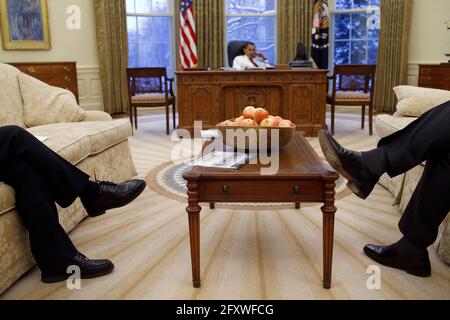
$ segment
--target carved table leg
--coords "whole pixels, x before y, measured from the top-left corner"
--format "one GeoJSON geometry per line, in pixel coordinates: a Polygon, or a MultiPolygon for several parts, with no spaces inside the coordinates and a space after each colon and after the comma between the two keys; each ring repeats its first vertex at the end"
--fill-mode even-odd
{"type": "Polygon", "coordinates": [[[202,209],[198,203],[198,186],[197,182],[188,182],[188,190],[189,204],[186,209],[188,213],[189,219],[190,242],[191,252],[191,257],[193,280],[193,284],[194,288],[200,288],[201,284],[200,271],[200,213],[202,209]]]}
{"type": "Polygon", "coordinates": [[[335,206],[335,198],[334,200],[335,192],[335,182],[327,182],[325,185],[325,203],[322,208],[323,216],[323,261],[324,275],[323,286],[326,290],[331,288],[332,272],[333,248],[334,242],[334,230],[335,214],[337,210],[335,206]]]}
{"type": "Polygon", "coordinates": [[[297,203],[295,203],[295,207],[297,210],[301,209],[301,203],[299,202],[297,203]]]}
{"type": "Polygon", "coordinates": [[[210,203],[210,209],[213,210],[215,209],[215,203],[210,203]]]}

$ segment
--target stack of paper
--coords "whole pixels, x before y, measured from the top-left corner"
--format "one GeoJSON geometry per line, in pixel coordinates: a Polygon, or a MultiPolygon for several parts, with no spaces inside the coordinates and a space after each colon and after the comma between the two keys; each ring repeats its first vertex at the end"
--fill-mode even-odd
{"type": "Polygon", "coordinates": [[[216,168],[231,169],[239,169],[243,165],[247,163],[251,159],[251,155],[245,153],[233,152],[213,152],[191,163],[193,166],[212,167],[216,168]]]}
{"type": "Polygon", "coordinates": [[[34,136],[41,142],[43,142],[49,139],[49,137],[41,136],[34,136]]]}

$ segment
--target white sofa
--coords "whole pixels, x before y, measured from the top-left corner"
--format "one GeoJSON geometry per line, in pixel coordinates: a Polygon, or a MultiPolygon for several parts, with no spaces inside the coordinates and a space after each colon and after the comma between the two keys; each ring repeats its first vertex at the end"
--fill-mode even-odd
{"type": "MultiPolygon", "coordinates": [[[[381,178],[379,183],[391,192],[395,197],[395,201],[394,205],[399,205],[400,212],[404,212],[411,197],[423,173],[425,164],[424,163],[404,174],[393,179],[392,179],[386,174],[381,178]]],[[[377,135],[380,139],[396,132],[404,128],[417,119],[417,117],[407,117],[403,116],[399,113],[392,115],[382,114],[377,116],[375,126],[375,130],[377,135]]],[[[441,226],[438,238],[434,245],[437,255],[446,263],[450,266],[450,214],[441,226]]]]}
{"type": "MultiPolygon", "coordinates": [[[[92,180],[107,180],[115,182],[123,182],[137,175],[132,159],[128,139],[132,132],[129,120],[112,120],[111,116],[102,112],[87,112],[76,105],[76,100],[70,92],[62,89],[51,87],[35,79],[25,75],[15,68],[5,64],[0,64],[0,126],[15,125],[25,128],[34,135],[48,137],[45,144],[67,160],[91,176],[92,180]]],[[[15,208],[15,201],[14,190],[0,180],[0,294],[36,264],[29,249],[28,235],[15,208]]],[[[78,199],[72,206],[66,209],[58,208],[60,222],[68,233],[88,216],[78,199]]]]}

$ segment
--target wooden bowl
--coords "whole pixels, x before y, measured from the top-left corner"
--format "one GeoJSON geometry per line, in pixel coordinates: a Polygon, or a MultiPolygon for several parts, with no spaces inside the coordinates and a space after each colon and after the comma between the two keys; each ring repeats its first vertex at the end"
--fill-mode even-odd
{"type": "Polygon", "coordinates": [[[226,126],[220,124],[216,126],[223,136],[223,143],[238,150],[252,151],[281,149],[290,143],[296,131],[296,127],[284,128],[275,127],[243,126],[226,126]],[[272,140],[277,138],[278,144],[277,142],[272,140]],[[276,143],[272,146],[272,142],[276,143]]]}

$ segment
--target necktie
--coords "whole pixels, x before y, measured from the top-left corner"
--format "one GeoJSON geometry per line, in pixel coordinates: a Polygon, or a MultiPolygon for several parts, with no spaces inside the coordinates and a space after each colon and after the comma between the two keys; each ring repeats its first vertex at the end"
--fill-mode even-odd
{"type": "Polygon", "coordinates": [[[253,58],[250,58],[251,63],[256,67],[258,67],[258,65],[254,62],[253,58]]]}

